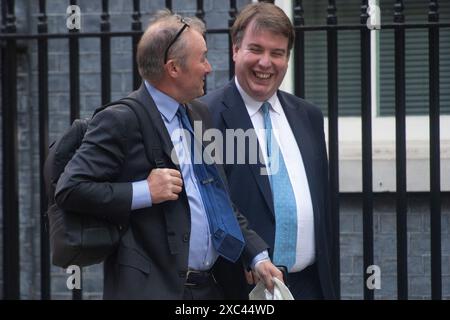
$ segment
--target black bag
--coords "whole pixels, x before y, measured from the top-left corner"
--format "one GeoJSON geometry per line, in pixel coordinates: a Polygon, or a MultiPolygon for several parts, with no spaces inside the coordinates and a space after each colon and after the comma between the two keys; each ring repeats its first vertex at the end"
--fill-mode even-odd
{"type": "MultiPolygon", "coordinates": [[[[48,199],[48,207],[47,214],[53,265],[66,268],[70,265],[87,266],[103,262],[117,247],[124,228],[108,221],[89,216],[63,210],[56,205],[54,196],[57,182],[65,167],[81,144],[90,119],[77,119],[67,131],[57,140],[50,145],[48,155],[44,165],[44,177],[48,199]]],[[[119,104],[126,105],[134,111],[139,122],[139,126],[143,134],[147,157],[151,160],[147,144],[146,135],[152,126],[151,122],[143,126],[141,121],[149,118],[139,101],[132,98],[125,98],[101,107],[96,110],[94,114],[110,106],[119,104]]]]}

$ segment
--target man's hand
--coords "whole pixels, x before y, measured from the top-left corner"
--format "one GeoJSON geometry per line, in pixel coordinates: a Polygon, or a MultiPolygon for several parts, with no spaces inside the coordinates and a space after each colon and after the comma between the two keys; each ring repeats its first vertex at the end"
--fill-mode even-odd
{"type": "Polygon", "coordinates": [[[181,174],[178,170],[165,168],[163,169],[153,169],[147,178],[147,183],[148,183],[151,194],[152,203],[155,204],[170,200],[178,200],[178,195],[182,190],[183,182],[181,176],[181,174]]]}
{"type": "MultiPolygon", "coordinates": [[[[274,265],[268,260],[264,260],[256,263],[254,272],[253,273],[253,277],[256,284],[259,280],[263,281],[266,288],[273,294],[274,284],[272,278],[276,277],[283,282],[283,275],[281,271],[274,265]]],[[[250,278],[246,274],[247,282],[250,278]]]]}

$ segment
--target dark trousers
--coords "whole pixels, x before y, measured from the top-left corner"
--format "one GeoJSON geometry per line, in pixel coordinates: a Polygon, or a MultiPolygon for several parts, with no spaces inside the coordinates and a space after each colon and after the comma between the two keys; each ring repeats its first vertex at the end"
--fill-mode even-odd
{"type": "Polygon", "coordinates": [[[320,283],[317,267],[317,265],[313,264],[299,272],[293,273],[288,273],[288,286],[295,300],[320,300],[324,299],[320,283]]]}

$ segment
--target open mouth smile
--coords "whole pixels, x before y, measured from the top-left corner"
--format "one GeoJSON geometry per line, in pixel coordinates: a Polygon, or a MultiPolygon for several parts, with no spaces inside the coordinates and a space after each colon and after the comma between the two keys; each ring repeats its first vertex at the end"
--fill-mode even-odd
{"type": "Polygon", "coordinates": [[[272,74],[268,73],[258,72],[253,72],[253,74],[254,74],[256,78],[263,80],[267,80],[267,79],[271,78],[272,74]]]}

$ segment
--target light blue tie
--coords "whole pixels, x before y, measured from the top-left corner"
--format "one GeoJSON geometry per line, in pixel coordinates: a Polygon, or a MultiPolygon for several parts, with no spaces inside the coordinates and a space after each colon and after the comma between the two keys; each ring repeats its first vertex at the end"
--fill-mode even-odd
{"type": "Polygon", "coordinates": [[[263,113],[266,136],[269,174],[269,178],[272,190],[276,222],[275,239],[273,258],[274,264],[285,266],[290,270],[295,263],[296,257],[297,229],[297,211],[295,198],[284,160],[276,139],[273,133],[269,110],[271,106],[269,102],[264,102],[261,108],[263,113]]]}

